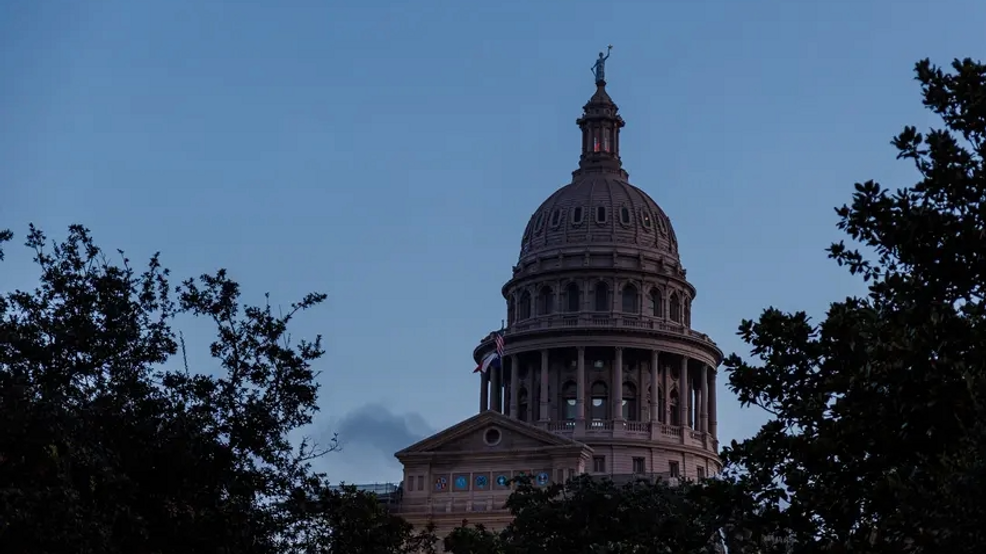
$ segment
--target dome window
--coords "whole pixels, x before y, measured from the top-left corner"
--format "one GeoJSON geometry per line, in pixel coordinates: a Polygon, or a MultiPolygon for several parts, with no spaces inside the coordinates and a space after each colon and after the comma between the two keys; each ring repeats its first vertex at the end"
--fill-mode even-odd
{"type": "Polygon", "coordinates": [[[651,230],[653,226],[653,221],[652,221],[650,213],[645,210],[641,210],[641,218],[643,226],[646,230],[651,230]]]}
{"type": "Polygon", "coordinates": [[[606,222],[606,209],[603,205],[596,208],[596,222],[601,224],[606,222]]]}
{"type": "Polygon", "coordinates": [[[620,220],[622,224],[626,226],[630,224],[631,220],[630,214],[630,210],[625,206],[620,208],[620,220]]]}
{"type": "Polygon", "coordinates": [[[535,232],[539,234],[543,228],[544,218],[544,213],[539,211],[535,224],[535,232]]]}
{"type": "Polygon", "coordinates": [[[552,228],[556,228],[560,224],[561,218],[561,212],[559,209],[555,209],[552,213],[551,217],[550,224],[552,228]]]}
{"type": "Polygon", "coordinates": [[[573,213],[572,221],[573,225],[580,225],[583,221],[583,208],[580,206],[574,208],[573,213]]]}

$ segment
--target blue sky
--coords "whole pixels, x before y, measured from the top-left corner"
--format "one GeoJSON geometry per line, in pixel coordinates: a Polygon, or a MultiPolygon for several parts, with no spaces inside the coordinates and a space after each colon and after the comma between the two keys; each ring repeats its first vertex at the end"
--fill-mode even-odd
{"type": "MultiPolygon", "coordinates": [[[[907,185],[916,179],[909,165],[896,161],[889,139],[907,123],[924,127],[936,123],[922,108],[911,66],[923,56],[946,65],[953,57],[982,56],[986,2],[870,0],[600,2],[596,1],[402,2],[134,0],[56,1],[8,0],[0,4],[0,224],[22,235],[31,221],[61,239],[69,223],[85,223],[102,246],[142,260],[158,250],[178,277],[226,267],[243,285],[247,301],[261,303],[264,291],[284,305],[315,289],[329,294],[326,304],[297,322],[295,337],[324,334],[328,352],[321,366],[322,408],[314,434],[341,431],[347,447],[323,462],[333,480],[377,482],[400,477],[392,452],[421,436],[472,415],[479,406],[471,350],[505,316],[500,287],[509,277],[524,226],[541,201],[568,180],[579,155],[576,119],[593,90],[589,68],[599,49],[615,45],[607,69],[608,88],[627,122],[620,148],[632,182],[652,195],[673,220],[688,276],[698,290],[692,326],[711,335],[726,352],[747,352],[735,333],[739,320],[757,316],[766,305],[823,316],[829,302],[863,291],[861,284],[825,258],[824,247],[840,237],[832,208],[849,200],[853,182],[875,178],[887,186],[907,185]]],[[[760,413],[739,407],[720,379],[720,435],[725,440],[749,436],[764,419],[760,413]]],[[[0,290],[29,286],[36,277],[27,250],[13,248],[0,268],[0,290]]],[[[183,327],[197,368],[210,371],[208,327],[190,322],[183,327]]]]}

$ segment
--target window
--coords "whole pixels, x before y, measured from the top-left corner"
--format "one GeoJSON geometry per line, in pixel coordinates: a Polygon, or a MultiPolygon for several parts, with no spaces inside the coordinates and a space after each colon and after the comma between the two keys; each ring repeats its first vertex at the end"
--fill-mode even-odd
{"type": "Polygon", "coordinates": [[[600,312],[610,311],[611,308],[609,300],[609,292],[608,285],[604,282],[601,281],[596,284],[594,301],[595,311],[602,311],[600,312]]]}
{"type": "Polygon", "coordinates": [[[595,152],[599,152],[600,150],[600,141],[598,136],[594,136],[593,139],[593,151],[595,152]]]}
{"type": "Polygon", "coordinates": [[[538,299],[538,315],[550,315],[553,310],[553,290],[549,287],[546,286],[541,288],[538,299]]]}
{"type": "Polygon", "coordinates": [[[566,295],[567,312],[576,312],[580,311],[580,292],[579,287],[576,283],[572,282],[566,286],[566,290],[565,297],[566,295]]]}
{"type": "Polygon", "coordinates": [[[424,489],[424,476],[417,476],[417,490],[419,491],[423,491],[424,489]]]}
{"type": "Polygon", "coordinates": [[[611,152],[611,130],[607,128],[604,131],[604,136],[603,151],[607,152],[611,152]]]}
{"type": "Polygon", "coordinates": [[[679,463],[676,461],[669,461],[669,473],[671,477],[679,477],[680,473],[679,467],[679,463]]]}
{"type": "Polygon", "coordinates": [[[560,209],[555,209],[552,214],[550,224],[552,228],[556,227],[560,224],[561,214],[560,209]]]}
{"type": "Polygon", "coordinates": [[[606,209],[603,205],[596,208],[596,221],[601,224],[606,222],[606,209]]]}
{"type": "Polygon", "coordinates": [[[583,208],[580,206],[574,208],[572,216],[572,221],[574,225],[578,225],[582,223],[583,219],[583,208]]]}
{"type": "Polygon", "coordinates": [[[575,382],[569,381],[562,386],[563,408],[563,419],[570,420],[574,420],[576,417],[576,409],[577,405],[576,400],[577,386],[575,382]]]}
{"type": "Polygon", "coordinates": [[[652,314],[656,317],[664,318],[664,314],[663,297],[662,292],[657,288],[651,289],[650,297],[652,310],[652,314]]]}
{"type": "Polygon", "coordinates": [[[679,298],[677,292],[672,292],[670,299],[670,319],[677,323],[681,323],[681,306],[679,298]]]}
{"type": "Polygon", "coordinates": [[[681,425],[680,420],[680,412],[678,408],[678,394],[677,390],[672,390],[670,397],[670,425],[677,426],[681,425]]]}
{"type": "Polygon", "coordinates": [[[636,387],[633,383],[627,382],[623,384],[622,416],[625,420],[632,421],[638,421],[638,412],[637,391],[636,387]]]}
{"type": "Polygon", "coordinates": [[[517,418],[521,421],[527,421],[528,419],[529,404],[527,388],[520,388],[518,392],[518,411],[517,418]]]}
{"type": "Polygon", "coordinates": [[[605,457],[601,456],[596,456],[598,457],[593,457],[593,472],[598,473],[605,473],[606,469],[605,457]]]}
{"type": "Polygon", "coordinates": [[[646,469],[645,464],[646,461],[644,457],[634,457],[632,460],[633,474],[642,474],[646,473],[646,469]]]}
{"type": "Polygon", "coordinates": [[[653,226],[653,222],[650,214],[648,211],[641,209],[641,219],[645,230],[651,230],[653,226]]]}
{"type": "Polygon", "coordinates": [[[543,220],[544,214],[543,212],[539,212],[536,219],[535,228],[535,232],[539,232],[542,230],[543,226],[543,220]]]}
{"type": "Polygon", "coordinates": [[[531,317],[531,295],[528,291],[524,291],[521,296],[520,301],[518,307],[518,316],[519,320],[527,319],[531,317]]]}
{"type": "Polygon", "coordinates": [[[631,221],[629,209],[624,205],[620,210],[620,220],[623,225],[629,225],[631,221]]]}
{"type": "Polygon", "coordinates": [[[591,386],[590,396],[591,394],[591,410],[590,417],[594,420],[603,420],[607,419],[608,389],[605,383],[598,381],[591,386]]]}
{"type": "Polygon", "coordinates": [[[704,467],[699,466],[696,473],[698,480],[705,479],[706,475],[704,467]]]}
{"type": "Polygon", "coordinates": [[[635,314],[638,313],[638,296],[637,289],[633,284],[628,284],[623,288],[622,295],[622,311],[625,313],[631,313],[635,314]]]}

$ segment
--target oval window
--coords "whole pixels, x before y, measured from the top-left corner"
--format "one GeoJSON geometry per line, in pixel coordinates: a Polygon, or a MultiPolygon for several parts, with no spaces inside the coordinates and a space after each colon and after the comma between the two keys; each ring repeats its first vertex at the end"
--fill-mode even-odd
{"type": "Polygon", "coordinates": [[[537,217],[536,219],[535,226],[535,232],[540,232],[543,227],[543,216],[544,216],[543,212],[540,212],[537,217]]]}
{"type": "Polygon", "coordinates": [[[621,223],[625,225],[630,225],[630,212],[628,208],[624,206],[625,207],[621,207],[620,214],[621,223]]]}
{"type": "Polygon", "coordinates": [[[645,210],[641,210],[642,221],[644,228],[649,230],[652,228],[653,224],[650,213],[645,210]]]}
{"type": "Polygon", "coordinates": [[[573,213],[573,224],[577,225],[582,223],[583,217],[583,210],[580,206],[574,208],[573,213]]]}
{"type": "Polygon", "coordinates": [[[561,214],[560,210],[556,209],[557,210],[554,210],[551,216],[551,220],[550,222],[552,227],[556,227],[558,226],[560,222],[560,218],[561,214]]]}

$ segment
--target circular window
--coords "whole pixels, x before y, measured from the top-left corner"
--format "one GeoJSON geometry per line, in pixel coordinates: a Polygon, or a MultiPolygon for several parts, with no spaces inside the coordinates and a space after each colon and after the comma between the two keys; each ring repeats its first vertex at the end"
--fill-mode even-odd
{"type": "Polygon", "coordinates": [[[484,440],[487,445],[492,446],[498,445],[502,438],[502,434],[498,429],[494,428],[490,428],[486,430],[484,436],[484,440]]]}

